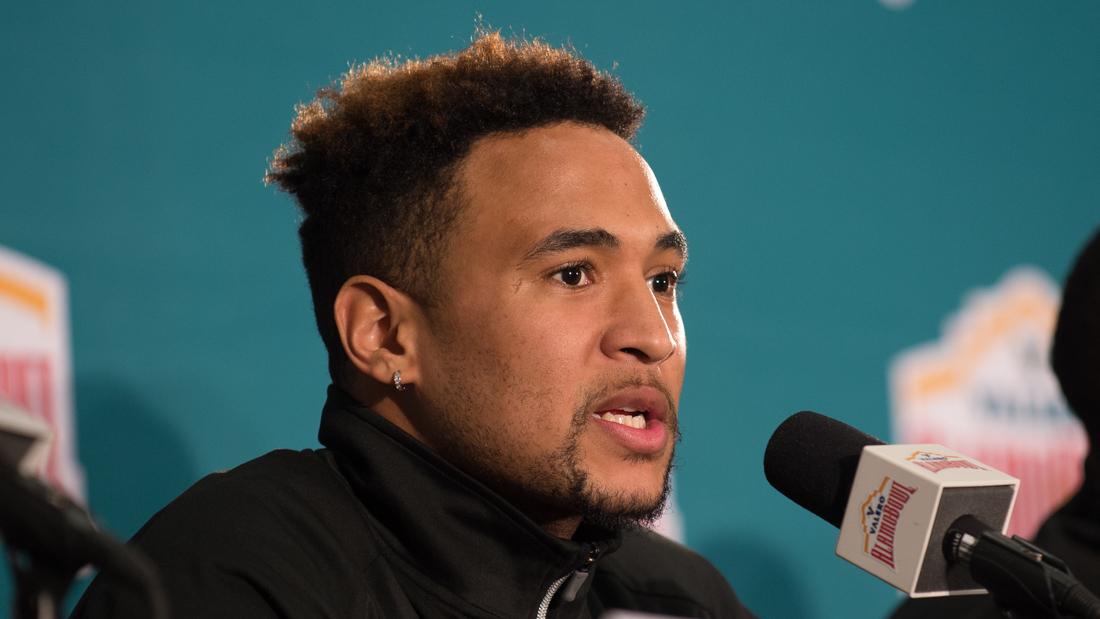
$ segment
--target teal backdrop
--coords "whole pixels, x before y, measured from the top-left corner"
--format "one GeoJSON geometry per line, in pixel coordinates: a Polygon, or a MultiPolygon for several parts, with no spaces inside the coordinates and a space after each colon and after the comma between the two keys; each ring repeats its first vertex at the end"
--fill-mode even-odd
{"type": "Polygon", "coordinates": [[[761,617],[881,617],[898,599],[891,588],[834,557],[835,530],[770,489],[762,473],[762,451],[774,427],[794,410],[813,408],[885,437],[889,432],[886,366],[898,350],[938,337],[941,321],[973,286],[990,286],[1015,264],[1034,264],[1060,281],[1075,252],[1100,221],[1100,2],[924,1],[893,8],[877,1],[689,3],[569,1],[533,4],[486,2],[333,3],[201,2],[7,3],[0,18],[3,142],[0,158],[0,243],[59,268],[69,277],[79,446],[92,508],[108,529],[127,538],[156,510],[200,477],[278,447],[313,447],[327,376],[297,249],[295,208],[260,181],[271,152],[286,137],[293,106],[356,62],[387,52],[420,57],[466,46],[478,20],[503,30],[573,45],[602,68],[613,69],[650,110],[637,145],[656,171],[674,215],[690,239],[692,257],[682,302],[690,343],[677,488],[689,545],[710,558],[761,617]]]}

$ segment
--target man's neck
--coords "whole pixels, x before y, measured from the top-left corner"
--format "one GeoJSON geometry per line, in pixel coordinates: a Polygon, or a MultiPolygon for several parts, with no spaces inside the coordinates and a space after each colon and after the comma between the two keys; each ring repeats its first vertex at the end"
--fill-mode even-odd
{"type": "Polygon", "coordinates": [[[548,522],[539,522],[540,526],[552,536],[562,539],[571,539],[579,526],[582,519],[578,516],[570,517],[552,520],[548,522]]]}
{"type": "Polygon", "coordinates": [[[347,381],[337,385],[349,395],[360,405],[373,411],[421,443],[430,446],[416,430],[411,421],[396,401],[392,398],[388,388],[380,388],[375,384],[371,384],[367,381],[347,381]]]}
{"type": "MultiPolygon", "coordinates": [[[[369,408],[419,442],[433,451],[437,451],[434,447],[426,442],[415,429],[410,421],[395,401],[384,393],[380,393],[357,384],[338,385],[362,406],[369,408]]],[[[579,516],[560,516],[562,517],[533,518],[541,528],[551,535],[560,539],[572,539],[583,519],[579,516]]],[[[534,516],[528,511],[521,508],[521,511],[527,511],[529,516],[534,516]]]]}

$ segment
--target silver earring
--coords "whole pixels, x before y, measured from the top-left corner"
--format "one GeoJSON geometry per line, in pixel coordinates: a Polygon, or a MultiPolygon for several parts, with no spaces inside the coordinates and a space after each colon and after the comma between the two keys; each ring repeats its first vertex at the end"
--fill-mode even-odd
{"type": "Polygon", "coordinates": [[[401,392],[406,390],[406,386],[402,384],[401,377],[401,372],[398,370],[393,373],[392,380],[396,391],[401,392]]]}

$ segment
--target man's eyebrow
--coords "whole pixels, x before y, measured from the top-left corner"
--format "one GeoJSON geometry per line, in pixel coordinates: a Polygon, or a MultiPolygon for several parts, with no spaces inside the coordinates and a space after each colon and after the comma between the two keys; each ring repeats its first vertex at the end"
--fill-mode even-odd
{"type": "Polygon", "coordinates": [[[685,236],[679,229],[660,236],[654,246],[658,249],[670,249],[675,251],[685,260],[687,259],[688,251],[687,241],[685,236]]]}
{"type": "Polygon", "coordinates": [[[616,248],[620,246],[620,239],[606,230],[601,228],[591,229],[560,229],[553,232],[537,243],[523,258],[523,262],[529,262],[537,259],[545,255],[564,251],[580,247],[593,247],[616,248]]]}

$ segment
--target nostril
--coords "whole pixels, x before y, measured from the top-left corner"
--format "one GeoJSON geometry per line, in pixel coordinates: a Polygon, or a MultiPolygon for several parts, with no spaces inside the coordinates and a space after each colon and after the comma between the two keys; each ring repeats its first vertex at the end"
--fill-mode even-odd
{"type": "Polygon", "coordinates": [[[628,348],[623,348],[622,351],[642,361],[649,361],[651,357],[642,350],[637,348],[630,347],[628,348]]]}

